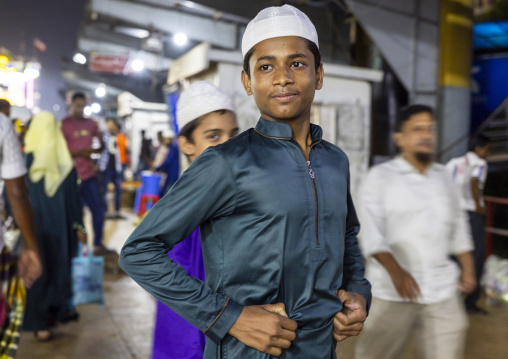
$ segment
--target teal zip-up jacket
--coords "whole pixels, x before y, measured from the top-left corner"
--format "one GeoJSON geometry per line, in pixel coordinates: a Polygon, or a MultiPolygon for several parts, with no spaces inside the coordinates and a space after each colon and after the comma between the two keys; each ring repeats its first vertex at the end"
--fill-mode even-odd
{"type": "Polygon", "coordinates": [[[284,303],[288,316],[298,323],[296,338],[289,349],[284,350],[280,358],[315,359],[335,358],[335,342],[332,335],[334,315],[343,308],[336,292],[340,288],[362,294],[370,304],[370,284],[364,277],[364,267],[357,239],[359,225],[349,190],[349,164],[346,155],[338,148],[322,139],[322,131],[319,126],[311,125],[312,147],[310,151],[310,169],[299,146],[292,138],[292,130],[288,124],[270,121],[261,118],[254,129],[248,130],[225,143],[208,149],[199,156],[165,196],[154,206],[128,239],[121,252],[119,263],[123,270],[144,288],[208,336],[204,357],[246,359],[271,357],[247,346],[227,334],[245,306],[284,303]],[[192,277],[168,258],[167,253],[177,243],[184,239],[200,226],[206,277],[206,284],[192,277]]]}

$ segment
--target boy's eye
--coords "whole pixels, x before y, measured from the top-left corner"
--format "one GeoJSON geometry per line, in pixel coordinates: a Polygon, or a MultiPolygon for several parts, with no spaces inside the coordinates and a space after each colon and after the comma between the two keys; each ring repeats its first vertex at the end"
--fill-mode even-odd
{"type": "Polygon", "coordinates": [[[261,68],[261,70],[266,71],[270,69],[271,67],[271,65],[263,65],[259,68],[261,68]]]}
{"type": "Polygon", "coordinates": [[[298,67],[296,68],[301,67],[304,65],[302,62],[296,61],[292,63],[293,68],[294,67],[298,67]]]}

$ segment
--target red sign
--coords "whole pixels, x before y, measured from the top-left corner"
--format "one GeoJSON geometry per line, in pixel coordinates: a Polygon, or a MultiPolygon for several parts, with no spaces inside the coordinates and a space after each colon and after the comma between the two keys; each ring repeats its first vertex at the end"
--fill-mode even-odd
{"type": "Polygon", "coordinates": [[[95,53],[91,53],[89,60],[89,70],[92,72],[103,73],[122,74],[126,74],[130,72],[126,65],[128,64],[129,59],[128,55],[119,56],[115,55],[103,55],[95,53]]]}

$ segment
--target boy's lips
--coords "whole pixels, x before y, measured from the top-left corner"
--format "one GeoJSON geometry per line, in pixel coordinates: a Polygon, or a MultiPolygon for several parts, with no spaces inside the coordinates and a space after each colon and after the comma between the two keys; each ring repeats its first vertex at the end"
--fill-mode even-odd
{"type": "Polygon", "coordinates": [[[278,101],[283,102],[291,101],[293,99],[297,96],[297,94],[293,92],[282,92],[272,95],[272,98],[278,101]]]}

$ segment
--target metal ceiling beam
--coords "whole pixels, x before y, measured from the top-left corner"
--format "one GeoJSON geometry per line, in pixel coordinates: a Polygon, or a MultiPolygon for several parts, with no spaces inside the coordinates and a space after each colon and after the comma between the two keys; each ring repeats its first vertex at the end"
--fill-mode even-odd
{"type": "Polygon", "coordinates": [[[234,24],[184,13],[175,10],[159,9],[143,4],[129,1],[113,0],[92,0],[90,4],[90,10],[94,12],[129,22],[147,28],[154,28],[160,31],[173,34],[179,32],[183,32],[190,38],[197,41],[207,41],[214,45],[230,49],[236,48],[237,44],[237,26],[234,24]]]}
{"type": "Polygon", "coordinates": [[[200,4],[196,2],[183,0],[136,0],[136,2],[141,3],[149,4],[159,8],[180,9],[186,12],[219,20],[241,24],[247,25],[250,20],[249,18],[244,17],[220,11],[211,7],[200,4]]]}
{"type": "Polygon", "coordinates": [[[112,43],[139,50],[141,49],[141,40],[130,36],[117,33],[107,29],[105,26],[96,26],[98,25],[93,23],[91,24],[87,24],[81,28],[80,37],[87,38],[87,39],[96,40],[112,43]]]}

